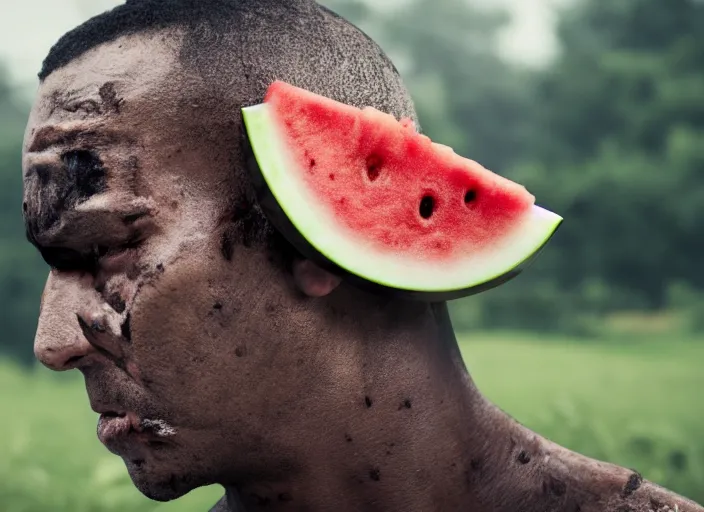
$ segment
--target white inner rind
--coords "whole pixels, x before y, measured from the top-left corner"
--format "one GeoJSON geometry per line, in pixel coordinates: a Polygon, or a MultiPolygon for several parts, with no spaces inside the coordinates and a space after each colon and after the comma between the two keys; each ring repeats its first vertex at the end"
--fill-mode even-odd
{"type": "Polygon", "coordinates": [[[502,276],[519,266],[539,250],[552,235],[563,220],[561,216],[534,205],[531,212],[507,234],[487,248],[480,248],[463,256],[433,264],[432,260],[419,260],[402,253],[390,251],[384,252],[361,237],[356,237],[337,220],[329,208],[316,198],[309,186],[300,177],[300,171],[294,169],[295,163],[283,141],[267,104],[243,108],[243,116],[252,148],[262,174],[277,202],[297,230],[317,251],[343,269],[366,280],[393,288],[426,292],[441,292],[472,288],[502,276]]]}

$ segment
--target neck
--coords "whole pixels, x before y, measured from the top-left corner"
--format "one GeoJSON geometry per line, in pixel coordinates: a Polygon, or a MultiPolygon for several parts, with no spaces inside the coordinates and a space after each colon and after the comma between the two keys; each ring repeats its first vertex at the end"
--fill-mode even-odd
{"type": "MultiPolygon", "coordinates": [[[[275,481],[248,481],[227,487],[227,508],[232,511],[283,510],[445,511],[453,510],[505,512],[596,511],[638,510],[659,512],[670,509],[654,507],[657,503],[685,512],[704,512],[702,508],[642,480],[635,472],[579,456],[538,436],[511,419],[482,396],[465,370],[444,305],[435,305],[419,317],[420,324],[393,339],[368,339],[374,349],[364,350],[353,379],[363,390],[354,413],[309,426],[311,432],[300,449],[301,469],[275,481]]],[[[342,411],[346,399],[337,397],[342,411]]]]}

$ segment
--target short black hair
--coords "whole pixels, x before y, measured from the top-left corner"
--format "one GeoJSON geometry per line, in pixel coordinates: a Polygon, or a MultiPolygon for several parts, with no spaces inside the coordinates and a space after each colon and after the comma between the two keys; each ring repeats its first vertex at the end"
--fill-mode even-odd
{"type": "Polygon", "coordinates": [[[242,9],[247,0],[126,0],[125,3],[90,19],[66,34],[53,46],[44,61],[38,76],[41,81],[52,73],[95,47],[123,36],[151,30],[157,30],[175,26],[193,28],[204,22],[215,26],[219,22],[232,21],[242,9]]]}
{"type": "MultiPolygon", "coordinates": [[[[417,121],[413,106],[393,64],[375,42],[360,30],[330,10],[312,0],[127,0],[123,4],[90,19],[61,37],[45,58],[38,76],[41,81],[57,70],[98,46],[128,35],[174,27],[184,28],[192,43],[197,38],[201,43],[209,37],[253,30],[257,20],[269,18],[269,27],[275,26],[277,35],[284,40],[293,25],[309,25],[312,32],[316,32],[315,22],[335,20],[331,37],[324,41],[329,64],[350,64],[354,61],[369,61],[360,67],[365,73],[344,77],[337,73],[330,76],[331,69],[318,69],[322,79],[343,78],[355,80],[357,87],[380,89],[393,89],[394,93],[383,100],[372,98],[362,106],[372,106],[400,117],[409,117],[417,121]],[[360,46],[357,35],[363,37],[367,44],[360,46]],[[391,76],[382,77],[383,72],[391,72],[391,76]],[[329,45],[331,38],[335,44],[329,45]]],[[[277,60],[283,60],[295,55],[297,63],[306,58],[306,52],[294,46],[289,53],[279,55],[277,60]]],[[[212,45],[205,45],[200,52],[213,51],[212,45]]],[[[197,53],[197,48],[191,47],[189,54],[197,53]]],[[[228,50],[224,44],[221,50],[228,50]]]]}
{"type": "MultiPolygon", "coordinates": [[[[206,83],[211,95],[228,104],[228,112],[239,111],[238,107],[260,103],[268,86],[277,79],[356,107],[371,106],[400,118],[409,117],[418,124],[413,103],[395,67],[375,42],[355,26],[313,0],[128,0],[123,4],[91,19],[64,35],[51,49],[38,76],[43,81],[57,70],[69,64],[91,50],[124,36],[175,28],[183,33],[179,56],[182,63],[206,83]],[[233,87],[233,76],[238,85],[233,87]]],[[[240,218],[244,215],[245,221],[235,238],[252,241],[256,239],[269,241],[277,235],[254,201],[245,201],[246,213],[238,206],[240,218]]],[[[232,159],[241,161],[241,152],[232,159]]],[[[232,199],[242,204],[239,198],[232,199]]]]}

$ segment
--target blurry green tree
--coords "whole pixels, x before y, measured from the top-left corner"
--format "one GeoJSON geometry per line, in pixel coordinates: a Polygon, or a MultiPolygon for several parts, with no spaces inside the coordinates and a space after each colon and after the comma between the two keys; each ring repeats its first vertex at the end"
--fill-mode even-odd
{"type": "Polygon", "coordinates": [[[616,309],[659,308],[667,306],[668,289],[678,281],[701,291],[704,286],[703,257],[704,235],[704,30],[704,3],[696,0],[626,0],[618,2],[593,0],[579,2],[576,7],[564,13],[558,30],[563,52],[557,63],[540,75],[535,98],[537,107],[530,149],[510,174],[533,191],[540,200],[566,217],[567,222],[544,256],[515,286],[532,289],[541,282],[550,281],[554,290],[556,321],[561,309],[598,313],[616,309]]]}
{"type": "Polygon", "coordinates": [[[4,68],[0,67],[0,338],[0,354],[9,354],[22,363],[29,364],[32,360],[32,340],[37,320],[39,296],[48,272],[48,268],[30,245],[26,242],[22,217],[22,204],[21,145],[29,107],[22,102],[10,87],[8,77],[4,68]]]}

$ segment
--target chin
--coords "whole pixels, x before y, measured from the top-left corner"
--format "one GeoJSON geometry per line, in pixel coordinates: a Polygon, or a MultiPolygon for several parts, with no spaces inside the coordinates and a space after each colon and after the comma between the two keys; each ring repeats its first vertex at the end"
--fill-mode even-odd
{"type": "Polygon", "coordinates": [[[205,480],[197,475],[185,473],[183,468],[176,464],[169,465],[151,460],[124,460],[131,479],[138,490],[149,499],[161,502],[167,502],[180,498],[195,488],[211,484],[205,480]]]}

